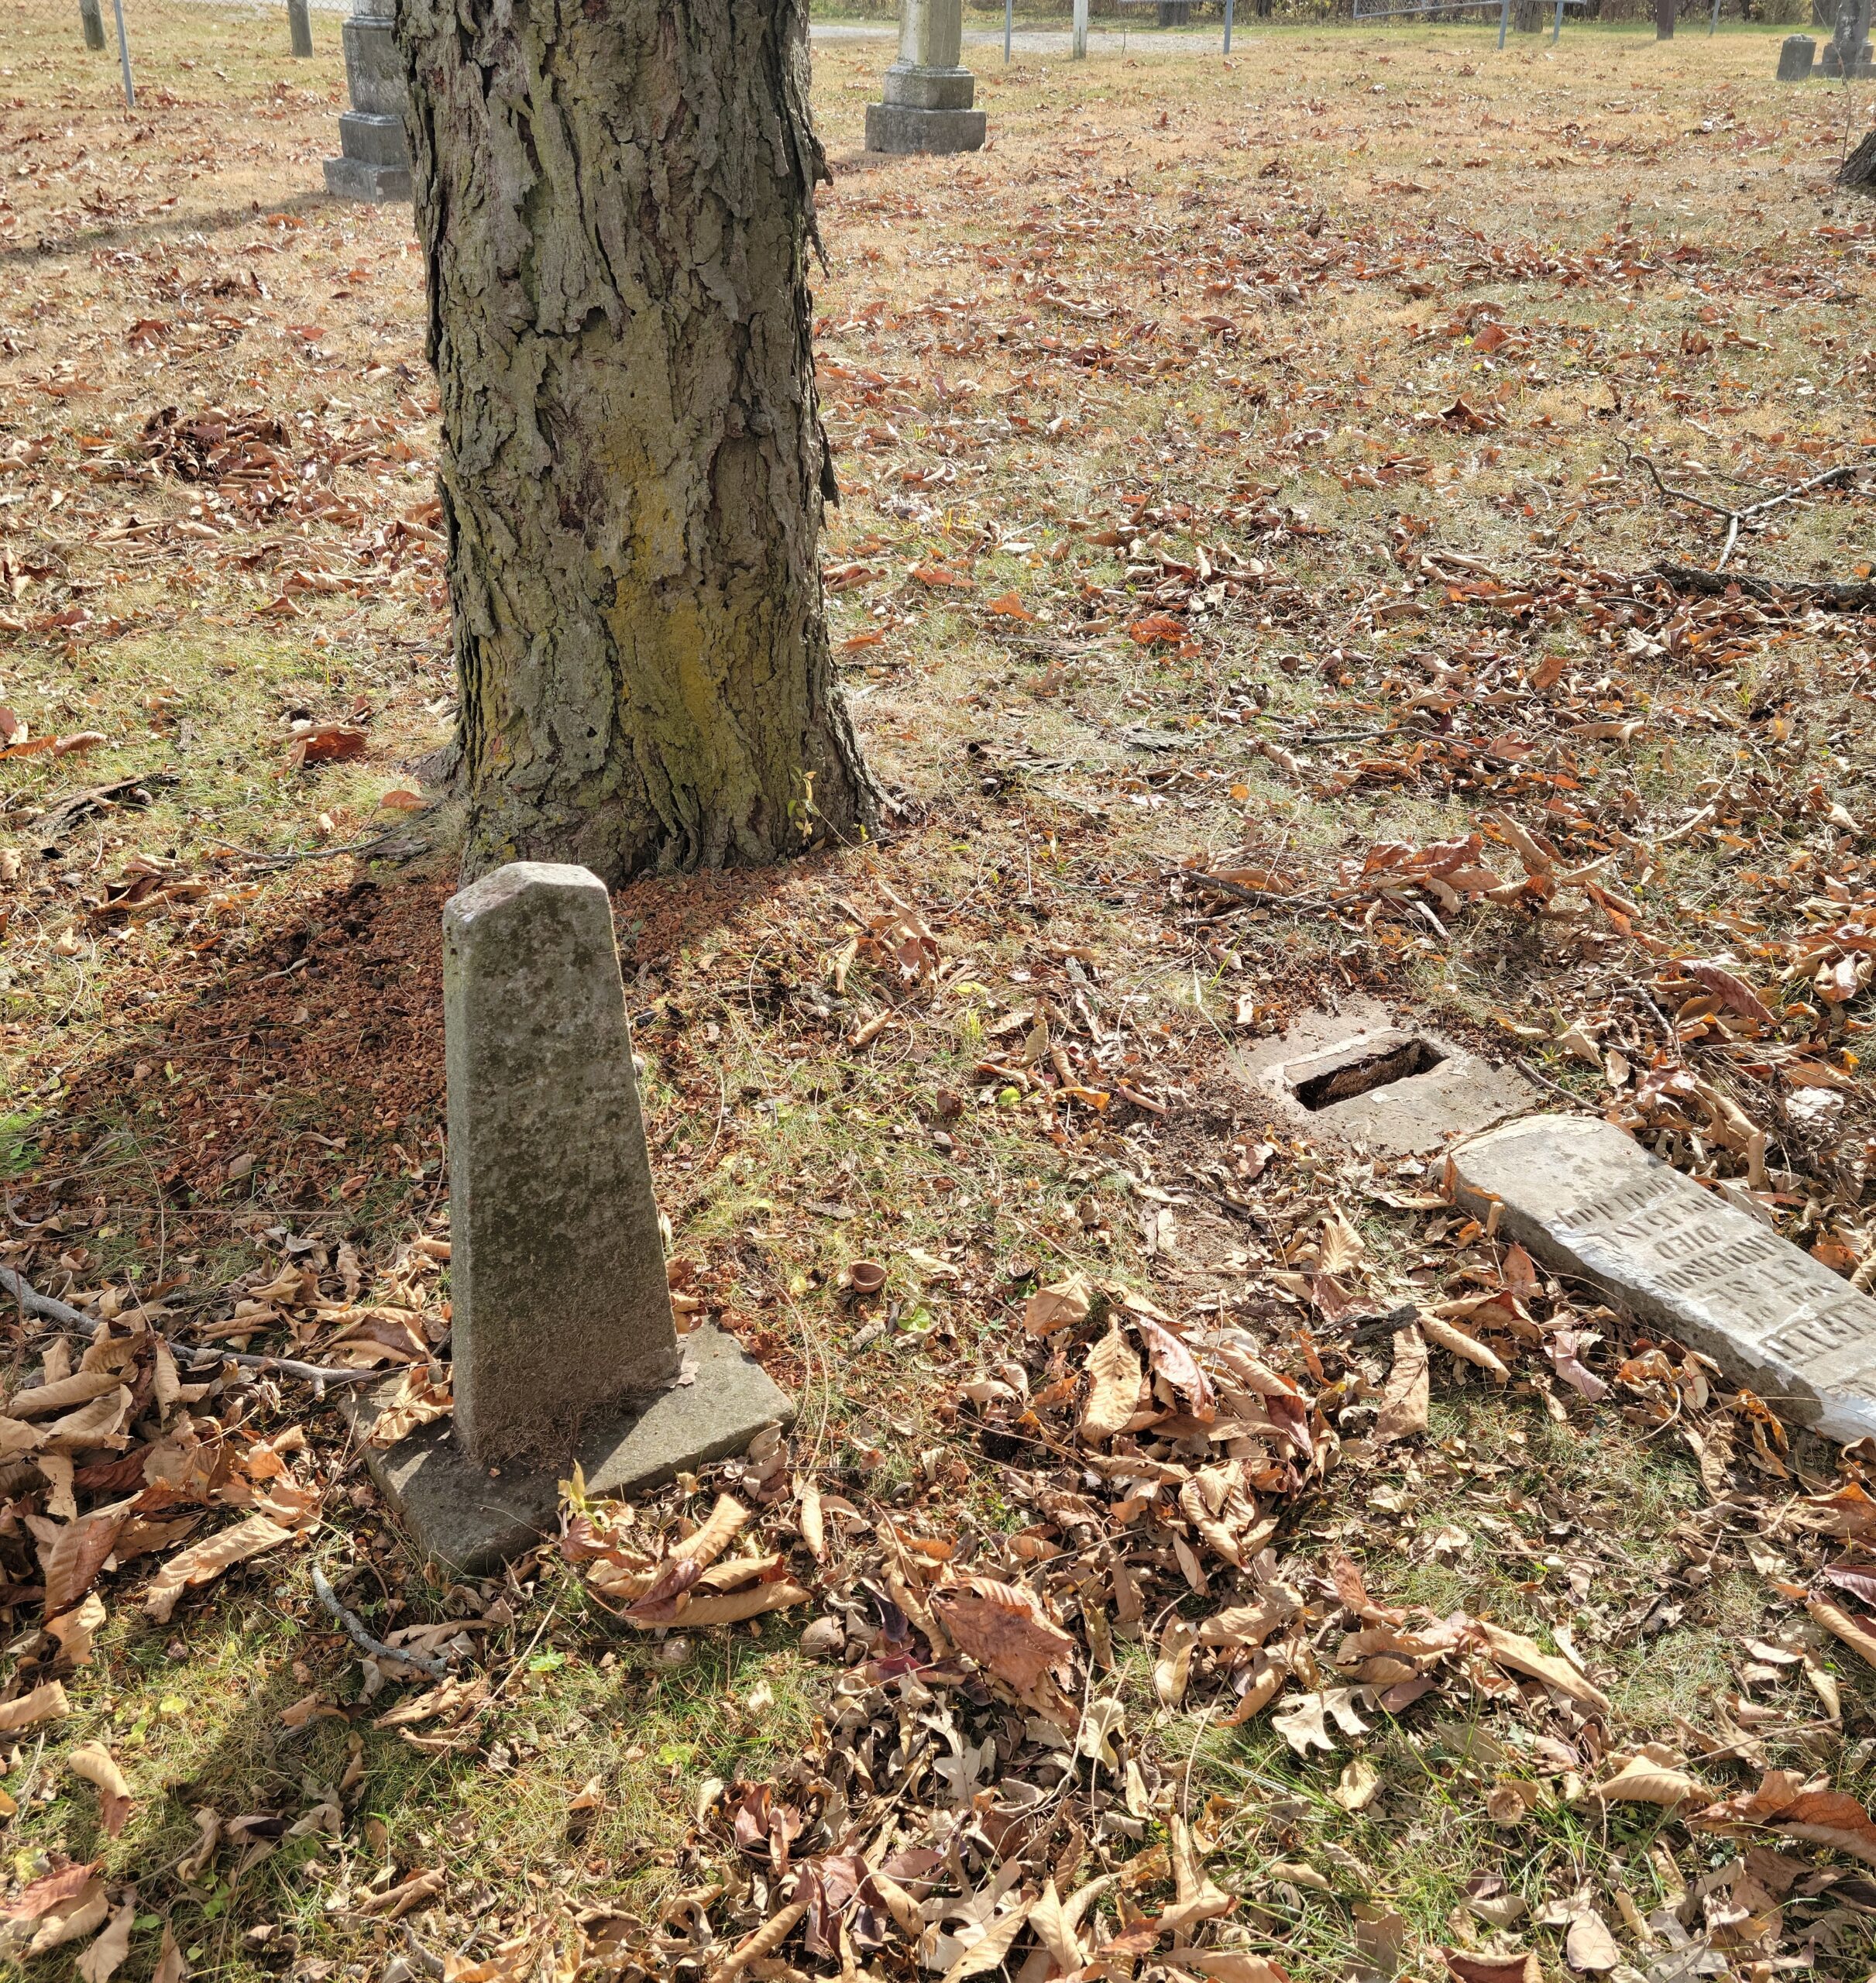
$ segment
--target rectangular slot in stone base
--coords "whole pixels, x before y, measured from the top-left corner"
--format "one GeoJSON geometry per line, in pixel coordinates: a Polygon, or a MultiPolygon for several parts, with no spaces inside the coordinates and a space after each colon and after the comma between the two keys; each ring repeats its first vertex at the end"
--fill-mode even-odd
{"type": "MultiPolygon", "coordinates": [[[[792,1403],[732,1337],[706,1324],[680,1340],[696,1380],[664,1391],[641,1407],[594,1424],[581,1441],[578,1454],[589,1494],[624,1497],[665,1484],[682,1472],[742,1452],[764,1428],[792,1423],[792,1403]]],[[[483,1575],[557,1533],[559,1483],[572,1467],[507,1466],[495,1476],[469,1462],[448,1421],[421,1428],[387,1450],[366,1446],[364,1453],[372,1476],[420,1554],[465,1575],[483,1575]]],[[[355,1431],[362,1437],[398,1387],[395,1378],[347,1405],[355,1431]]]]}
{"type": "Polygon", "coordinates": [[[1429,1071],[1442,1064],[1446,1056],[1424,1040],[1413,1039],[1403,1044],[1390,1044],[1371,1054],[1300,1081],[1293,1089],[1296,1098],[1304,1108],[1314,1112],[1327,1106],[1429,1071]]]}
{"type": "Polygon", "coordinates": [[[1434,1153],[1455,1139],[1533,1108],[1537,1094],[1514,1068],[1496,1066],[1429,1026],[1402,1027],[1376,1001],[1351,1000],[1338,1012],[1300,1014],[1284,1035],[1233,1055],[1236,1071],[1275,1119],[1298,1133],[1382,1156],[1409,1156],[1434,1153]]]}

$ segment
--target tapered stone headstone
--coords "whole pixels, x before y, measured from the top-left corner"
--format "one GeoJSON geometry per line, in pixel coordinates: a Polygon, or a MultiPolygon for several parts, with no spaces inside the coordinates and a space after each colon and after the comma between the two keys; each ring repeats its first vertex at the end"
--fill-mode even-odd
{"type": "Polygon", "coordinates": [[[1776,78],[1783,81],[1803,81],[1810,77],[1816,59],[1816,42],[1812,37],[1798,33],[1785,37],[1782,43],[1776,78]]]}
{"type": "Polygon", "coordinates": [[[471,1457],[485,1466],[521,1455],[562,1466],[572,1457],[582,1421],[607,1408],[668,1387],[679,1363],[607,892],[599,878],[581,868],[524,862],[504,866],[452,897],[445,909],[444,988],[451,1189],[452,1284],[457,1431],[471,1457]]]}
{"type": "Polygon", "coordinates": [[[1452,1154],[1461,1203],[1486,1218],[1496,1205],[1500,1238],[1519,1242],[1551,1268],[1586,1282],[1642,1321],[1715,1360],[1732,1382],[1749,1387],[1788,1420],[1844,1442],[1876,1433],[1876,1303],[1755,1217],[1651,1156],[1618,1128],[1599,1119],[1538,1115],[1486,1132],[1455,1146],[1452,1154]]]}
{"type": "MultiPolygon", "coordinates": [[[[578,1462],[592,1493],[626,1494],[744,1448],[758,1431],[793,1416],[786,1397],[732,1339],[707,1325],[679,1339],[674,1325],[609,900],[599,878],[578,867],[521,862],[500,868],[453,896],[445,909],[444,993],[450,1168],[454,1425],[429,1426],[367,1459],[424,1553],[472,1572],[521,1552],[551,1531],[560,1482],[578,1462]]],[[[364,1428],[391,1399],[393,1386],[358,1407],[364,1428]]]]}

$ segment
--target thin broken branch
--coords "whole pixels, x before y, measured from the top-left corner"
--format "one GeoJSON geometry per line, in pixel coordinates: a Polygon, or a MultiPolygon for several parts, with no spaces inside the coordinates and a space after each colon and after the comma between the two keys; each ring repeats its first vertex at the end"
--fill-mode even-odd
{"type": "Polygon", "coordinates": [[[371,1635],[357,1614],[342,1604],[317,1562],[310,1565],[313,1592],[324,1608],[338,1622],[352,1642],[367,1656],[384,1662],[410,1667],[439,1681],[448,1678],[448,1663],[438,1656],[393,1647],[371,1635]]]}
{"type": "MultiPolygon", "coordinates": [[[[187,1346],[155,1332],[180,1363],[193,1370],[210,1370],[228,1363],[267,1375],[298,1378],[322,1390],[327,1385],[380,1382],[387,1373],[377,1369],[354,1370],[332,1368],[265,1355],[187,1346]]],[[[69,1304],[40,1293],[12,1269],[0,1267],[0,1284],[26,1314],[52,1321],[91,1338],[97,1335],[101,1323],[69,1304]]]]}
{"type": "Polygon", "coordinates": [[[1842,463],[1799,485],[1777,493],[1756,503],[1735,507],[1718,503],[1666,482],[1651,459],[1644,454],[1635,453],[1630,458],[1645,469],[1663,496],[1689,503],[1727,519],[1728,527],[1725,545],[1713,569],[1713,576],[1723,572],[1735,547],[1741,526],[1747,521],[1784,503],[1792,502],[1823,487],[1840,484],[1858,473],[1860,463],[1842,463]]]}
{"type": "Polygon", "coordinates": [[[1768,580],[1664,562],[1654,567],[1654,575],[1682,589],[1711,596],[1723,596],[1734,586],[1745,596],[1767,603],[1800,603],[1833,611],[1861,612],[1876,610],[1876,582],[1768,580]]]}

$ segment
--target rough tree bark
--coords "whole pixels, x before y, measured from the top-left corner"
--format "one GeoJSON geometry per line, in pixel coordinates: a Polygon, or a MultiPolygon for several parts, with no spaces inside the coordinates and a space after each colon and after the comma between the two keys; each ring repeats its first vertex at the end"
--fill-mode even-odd
{"type": "Polygon", "coordinates": [[[576,861],[612,882],[647,871],[762,863],[868,825],[874,798],[832,670],[818,566],[823,504],[834,487],[814,388],[807,282],[814,183],[827,174],[807,108],[806,0],[398,0],[397,35],[408,70],[417,224],[428,263],[429,352],[442,387],[442,495],[460,699],[454,776],[469,805],[468,874],[517,857],[576,861]]]}
{"type": "Polygon", "coordinates": [[[1658,41],[1674,38],[1678,0],[1654,0],[1654,12],[1658,41]]]}

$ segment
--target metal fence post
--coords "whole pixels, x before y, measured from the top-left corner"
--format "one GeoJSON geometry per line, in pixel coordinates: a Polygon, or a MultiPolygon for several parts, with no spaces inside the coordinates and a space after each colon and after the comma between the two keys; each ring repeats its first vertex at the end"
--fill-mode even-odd
{"type": "Polygon", "coordinates": [[[1230,53],[1233,23],[1234,0],[1225,0],[1223,45],[1223,53],[1228,56],[1230,53]]]}
{"type": "Polygon", "coordinates": [[[123,12],[122,0],[113,0],[116,30],[119,49],[126,107],[135,109],[136,103],[132,74],[123,12]]]}
{"type": "Polygon", "coordinates": [[[1510,12],[1510,0],[1502,0],[1497,44],[1498,50],[1502,51],[1505,46],[1510,12]]]}
{"type": "Polygon", "coordinates": [[[1561,29],[1563,15],[1565,0],[1556,0],[1553,29],[1553,46],[1560,40],[1561,29]]]}
{"type": "Polygon", "coordinates": [[[1709,38],[1716,32],[1720,15],[1720,0],[1713,0],[1713,5],[1709,26],[1709,38]]]}
{"type": "Polygon", "coordinates": [[[1078,60],[1085,59],[1087,55],[1089,13],[1088,0],[1074,0],[1071,31],[1071,59],[1078,60]]]}
{"type": "Polygon", "coordinates": [[[1016,0],[1003,0],[1003,65],[1006,69],[1009,67],[1010,51],[1010,37],[1016,32],[1016,0]]]}

